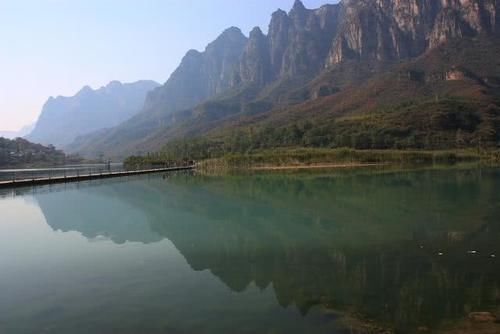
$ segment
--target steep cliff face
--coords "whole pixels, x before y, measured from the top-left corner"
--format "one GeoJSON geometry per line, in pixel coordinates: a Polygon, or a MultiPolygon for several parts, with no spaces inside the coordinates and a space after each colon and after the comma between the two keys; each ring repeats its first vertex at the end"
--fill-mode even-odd
{"type": "Polygon", "coordinates": [[[500,0],[496,0],[495,3],[495,31],[496,33],[500,33],[500,0]]]}
{"type": "Polygon", "coordinates": [[[498,28],[497,16],[498,8],[496,0],[345,0],[340,3],[343,13],[342,22],[327,60],[327,67],[347,59],[391,61],[414,57],[451,39],[469,36],[474,36],[478,34],[495,32],[498,28]]]}
{"type": "MultiPolygon", "coordinates": [[[[337,94],[348,86],[355,86],[378,74],[382,74],[397,63],[409,61],[447,44],[456,39],[487,35],[496,32],[500,33],[499,0],[343,0],[336,4],[325,5],[317,9],[306,9],[300,0],[296,0],[290,12],[278,10],[272,14],[267,35],[256,27],[247,38],[236,28],[228,29],[202,52],[189,51],[178,68],[164,85],[148,95],[143,113],[105,133],[95,134],[93,138],[85,138],[75,151],[87,150],[113,152],[118,142],[123,142],[124,150],[140,153],[157,149],[172,137],[198,135],[204,130],[219,126],[218,122],[229,116],[267,112],[296,103],[337,94]],[[183,133],[177,129],[190,122],[197,125],[196,131],[183,133]]],[[[441,78],[446,78],[446,69],[432,75],[441,78]]],[[[497,78],[487,78],[490,82],[497,82],[497,78]]]]}
{"type": "MultiPolygon", "coordinates": [[[[288,15],[292,23],[289,32],[289,44],[284,55],[283,65],[281,74],[290,76],[310,73],[315,72],[320,69],[325,56],[328,51],[326,47],[325,42],[331,39],[334,35],[336,28],[335,22],[331,22],[330,25],[321,26],[319,17],[315,11],[306,9],[301,2],[297,0],[293,8],[288,15]],[[325,30],[324,28],[330,28],[325,30]]],[[[323,10],[328,11],[329,8],[336,8],[334,7],[324,7],[323,10]]],[[[334,14],[331,18],[335,19],[334,14]]]]}
{"type": "Polygon", "coordinates": [[[276,80],[290,78],[295,76],[310,75],[317,73],[323,66],[325,57],[328,53],[330,42],[337,31],[339,12],[339,5],[326,5],[316,10],[306,9],[302,3],[297,0],[289,13],[279,10],[273,13],[269,27],[268,35],[265,36],[255,31],[251,33],[249,43],[243,55],[240,71],[237,75],[243,83],[251,83],[264,84],[276,80]],[[262,66],[257,66],[253,62],[265,65],[268,70],[264,76],[252,72],[253,70],[262,71],[262,66]],[[250,63],[253,67],[249,67],[250,63]]]}
{"type": "Polygon", "coordinates": [[[84,136],[78,137],[67,149],[72,152],[80,152],[90,156],[95,155],[96,152],[108,152],[118,150],[117,143],[122,144],[120,149],[131,152],[133,146],[153,133],[161,131],[169,122],[173,113],[191,108],[202,102],[226,91],[234,84],[234,76],[238,69],[243,51],[247,43],[247,39],[238,28],[232,27],[223,32],[218,38],[208,45],[203,52],[192,50],[188,51],[177,68],[164,85],[157,88],[149,93],[144,104],[143,110],[132,118],[105,132],[100,131],[84,136]]]}
{"type": "MultiPolygon", "coordinates": [[[[258,35],[260,46],[257,55],[254,40],[250,38],[250,46],[245,50],[238,82],[255,82],[262,83],[263,77],[253,73],[247,65],[251,60],[270,63],[265,82],[302,75],[310,75],[345,60],[374,61],[393,61],[412,58],[451,39],[498,31],[498,0],[344,0],[336,5],[326,5],[316,10],[306,9],[300,0],[296,0],[292,9],[289,13],[279,10],[272,15],[267,36],[258,35]]],[[[255,71],[261,69],[254,66],[255,71]]]]}
{"type": "Polygon", "coordinates": [[[247,42],[247,39],[238,28],[233,27],[226,30],[214,41],[207,46],[204,52],[200,52],[193,50],[189,51],[182,60],[180,65],[171,76],[165,84],[154,91],[148,97],[146,103],[145,111],[159,109],[168,112],[176,111],[192,107],[201,102],[211,97],[224,92],[231,87],[234,73],[239,65],[240,58],[247,42]]]}
{"type": "Polygon", "coordinates": [[[239,74],[237,74],[237,81],[235,84],[242,82],[250,82],[259,84],[263,84],[267,82],[272,78],[268,40],[258,26],[251,31],[248,42],[246,46],[240,62],[239,70],[239,74]]]}

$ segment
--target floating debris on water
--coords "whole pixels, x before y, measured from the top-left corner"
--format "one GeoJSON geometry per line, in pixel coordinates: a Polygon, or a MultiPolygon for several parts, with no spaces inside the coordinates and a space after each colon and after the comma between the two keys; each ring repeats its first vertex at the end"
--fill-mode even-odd
{"type": "Polygon", "coordinates": [[[445,254],[443,252],[439,252],[438,254],[439,256],[443,256],[445,254]]]}
{"type": "Polygon", "coordinates": [[[496,258],[496,255],[495,254],[491,254],[490,257],[491,258],[496,258]]]}
{"type": "Polygon", "coordinates": [[[476,254],[479,253],[475,250],[470,250],[466,253],[471,254],[476,254]]]}

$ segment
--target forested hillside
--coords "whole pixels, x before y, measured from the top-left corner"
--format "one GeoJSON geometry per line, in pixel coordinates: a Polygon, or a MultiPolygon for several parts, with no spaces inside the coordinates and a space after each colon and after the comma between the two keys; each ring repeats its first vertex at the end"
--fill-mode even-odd
{"type": "Polygon", "coordinates": [[[78,161],[77,157],[67,158],[63,151],[58,150],[53,146],[44,146],[39,144],[35,144],[21,138],[11,140],[1,137],[0,138],[0,168],[19,167],[29,167],[50,166],[78,161]]]}
{"type": "Polygon", "coordinates": [[[73,151],[92,156],[102,152],[110,156],[124,156],[159,151],[186,145],[204,153],[244,152],[258,148],[293,147],[351,147],[361,149],[429,149],[473,147],[494,148],[499,143],[500,40],[499,7],[495,0],[453,1],[413,0],[351,0],[310,10],[297,0],[289,12],[278,10],[272,15],[267,35],[256,27],[246,38],[237,28],[228,29],[202,52],[189,51],[178,68],[166,83],[148,95],[143,111],[129,121],[109,130],[82,137],[70,147],[73,151]]]}

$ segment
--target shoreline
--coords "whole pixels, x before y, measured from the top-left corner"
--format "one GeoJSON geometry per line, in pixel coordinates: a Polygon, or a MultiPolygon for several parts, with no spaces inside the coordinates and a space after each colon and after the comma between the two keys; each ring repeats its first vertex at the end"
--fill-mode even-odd
{"type": "Polygon", "coordinates": [[[388,163],[321,163],[317,164],[311,164],[289,165],[281,166],[279,165],[250,167],[249,169],[259,171],[259,170],[263,171],[268,170],[284,170],[315,169],[340,169],[345,168],[368,167],[374,167],[391,165],[388,163]]]}
{"type": "Polygon", "coordinates": [[[157,155],[144,157],[140,156],[134,156],[127,158],[124,165],[147,165],[164,164],[173,161],[184,161],[193,159],[197,161],[197,167],[201,170],[236,170],[240,169],[253,170],[282,170],[305,169],[372,167],[387,165],[412,165],[437,164],[478,163],[500,165],[500,150],[486,150],[482,151],[471,149],[429,150],[358,150],[346,148],[306,148],[302,147],[292,148],[260,149],[243,153],[234,152],[224,154],[220,156],[211,156],[204,154],[181,156],[175,156],[159,153],[157,155]]]}
{"type": "MultiPolygon", "coordinates": [[[[418,326],[408,329],[408,333],[453,334],[495,334],[500,333],[500,318],[498,313],[493,310],[480,312],[472,312],[461,318],[445,320],[433,326],[428,326],[424,323],[418,326]]],[[[363,314],[349,310],[343,311],[328,309],[324,309],[322,314],[326,316],[330,315],[339,316],[342,325],[351,329],[352,333],[370,333],[391,334],[398,333],[398,330],[387,323],[383,323],[373,319],[366,318],[363,314]]]]}

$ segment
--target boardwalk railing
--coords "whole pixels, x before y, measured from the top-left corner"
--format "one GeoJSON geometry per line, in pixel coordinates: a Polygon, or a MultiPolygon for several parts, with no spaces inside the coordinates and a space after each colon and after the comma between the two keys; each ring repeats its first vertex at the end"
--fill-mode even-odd
{"type": "Polygon", "coordinates": [[[178,165],[180,166],[150,168],[126,169],[116,166],[96,166],[80,168],[72,167],[44,169],[4,170],[0,172],[0,188],[25,186],[30,185],[36,185],[82,181],[96,179],[128,176],[145,174],[193,169],[195,165],[178,165]]]}
{"type": "Polygon", "coordinates": [[[12,181],[28,179],[51,178],[55,177],[74,176],[106,173],[107,172],[111,172],[124,171],[123,166],[124,165],[118,164],[108,166],[102,165],[90,165],[70,166],[47,168],[19,169],[8,169],[0,170],[0,181],[12,181]]]}

